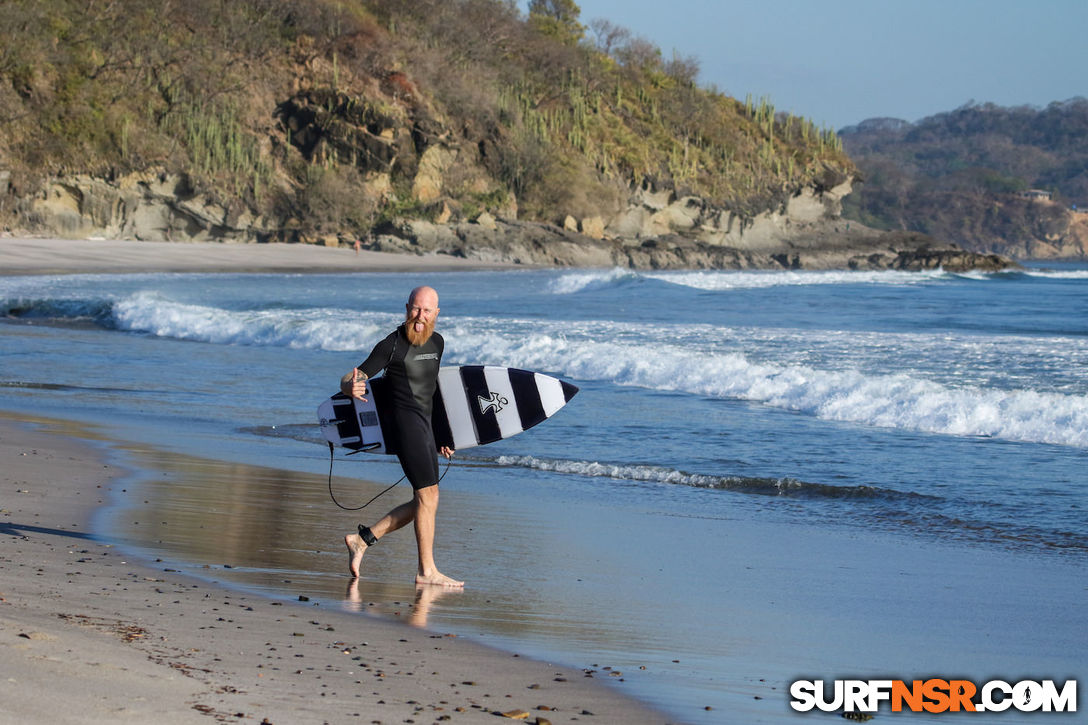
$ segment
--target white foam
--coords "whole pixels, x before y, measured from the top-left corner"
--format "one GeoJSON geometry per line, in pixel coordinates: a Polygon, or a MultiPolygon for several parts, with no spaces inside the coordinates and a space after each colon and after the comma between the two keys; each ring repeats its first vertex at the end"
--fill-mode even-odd
{"type": "MultiPolygon", "coordinates": [[[[963,436],[977,436],[1088,447],[1088,390],[1082,372],[1088,365],[1088,339],[757,329],[686,325],[554,321],[452,316],[445,318],[443,333],[456,344],[449,345],[445,364],[493,364],[560,374],[564,376],[687,394],[744,400],[825,419],[871,426],[963,436]]],[[[220,344],[276,346],[335,351],[367,351],[400,320],[395,314],[358,313],[332,308],[234,310],[174,301],[156,292],[143,291],[122,298],[112,303],[112,319],[117,328],[173,338],[220,344]]]]}
{"type": "Polygon", "coordinates": [[[697,289],[711,291],[791,286],[859,284],[878,285],[916,285],[950,277],[942,271],[909,272],[885,270],[881,271],[706,271],[694,272],[666,272],[646,273],[646,277],[697,289]]]}
{"type": "MultiPolygon", "coordinates": [[[[496,465],[518,467],[587,477],[688,486],[697,488],[738,490],[763,495],[781,496],[802,494],[830,498],[887,496],[903,498],[904,494],[891,489],[882,489],[866,485],[840,486],[808,483],[792,478],[760,478],[733,476],[718,476],[692,473],[661,466],[642,464],[622,464],[583,460],[555,459],[524,455],[502,455],[492,459],[483,458],[478,460],[492,460],[496,465]]],[[[910,497],[921,499],[918,495],[910,493],[910,497]]]]}
{"type": "Polygon", "coordinates": [[[138,292],[114,303],[112,314],[117,329],[146,332],[157,336],[219,344],[260,345],[341,351],[369,349],[399,321],[395,315],[380,313],[359,313],[348,315],[339,310],[318,309],[296,310],[270,309],[239,311],[171,301],[154,292],[138,292]]]}
{"type": "Polygon", "coordinates": [[[864,372],[852,369],[821,369],[808,365],[754,360],[741,351],[704,351],[662,343],[634,345],[573,339],[555,334],[532,334],[517,338],[462,329],[457,332],[459,362],[471,363],[483,359],[514,367],[557,372],[583,380],[600,380],[622,385],[755,402],[824,419],[873,426],[961,436],[986,436],[1011,440],[1088,447],[1088,396],[1026,389],[992,389],[976,385],[941,383],[915,374],[864,372]]]}
{"type": "Polygon", "coordinates": [[[675,285],[707,291],[764,288],[780,286],[830,285],[851,284],[913,285],[951,278],[949,274],[939,270],[908,272],[890,270],[874,271],[715,271],[638,272],[620,268],[610,270],[567,273],[552,281],[548,289],[555,294],[571,294],[590,289],[604,288],[633,281],[650,279],[675,285]]]}
{"type": "Polygon", "coordinates": [[[603,271],[585,271],[566,273],[549,283],[549,291],[558,294],[572,294],[588,289],[607,287],[621,281],[637,279],[640,275],[633,271],[619,268],[603,271]]]}
{"type": "Polygon", "coordinates": [[[549,459],[531,456],[521,456],[503,455],[494,460],[498,465],[526,467],[538,470],[590,477],[598,477],[656,483],[676,484],[702,488],[721,488],[730,487],[742,481],[736,477],[726,477],[687,473],[674,469],[659,466],[630,464],[617,464],[575,460],[549,459]]]}
{"type": "Polygon", "coordinates": [[[1088,270],[1024,270],[1023,273],[1028,276],[1052,279],[1088,279],[1088,270]]]}

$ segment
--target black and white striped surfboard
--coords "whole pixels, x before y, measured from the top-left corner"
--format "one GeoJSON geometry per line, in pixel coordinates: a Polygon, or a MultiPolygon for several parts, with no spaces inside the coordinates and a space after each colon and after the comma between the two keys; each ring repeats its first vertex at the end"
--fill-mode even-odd
{"type": "MultiPolygon", "coordinates": [[[[432,424],[437,445],[462,450],[508,438],[536,425],[554,414],[579,392],[576,386],[548,375],[511,368],[491,366],[461,366],[440,368],[432,415],[432,424]]],[[[369,382],[371,394],[365,403],[338,393],[318,407],[318,417],[324,437],[332,443],[356,450],[390,454],[382,428],[382,412],[384,408],[384,386],[381,377],[369,382]]]]}

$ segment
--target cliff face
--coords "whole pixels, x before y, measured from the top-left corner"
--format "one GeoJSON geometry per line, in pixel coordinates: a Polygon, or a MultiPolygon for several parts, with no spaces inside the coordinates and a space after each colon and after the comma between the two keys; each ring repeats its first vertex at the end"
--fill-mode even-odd
{"type": "MultiPolygon", "coordinates": [[[[940,243],[922,234],[881,232],[840,218],[841,198],[850,191],[849,179],[829,190],[805,189],[778,208],[745,220],[693,196],[677,197],[674,192],[639,188],[629,194],[626,205],[610,217],[567,218],[564,225],[517,220],[513,213],[497,217],[485,211],[470,220],[450,220],[441,209],[437,220],[398,218],[377,226],[361,241],[367,249],[405,254],[445,254],[465,258],[521,264],[594,267],[613,266],[661,269],[898,269],[997,270],[1011,264],[997,255],[969,253],[954,245],[940,243]]],[[[195,192],[182,176],[134,174],[113,182],[86,176],[54,180],[44,192],[27,201],[28,217],[35,220],[37,232],[55,236],[125,238],[141,240],[259,242],[283,239],[286,229],[240,205],[231,208],[195,192]]],[[[290,240],[336,246],[355,242],[352,235],[334,234],[312,237],[298,233],[290,240]]],[[[444,181],[430,164],[421,164],[415,181],[418,189],[440,188],[444,181]]]]}
{"type": "MultiPolygon", "coordinates": [[[[995,270],[1010,266],[1009,260],[994,254],[972,253],[921,234],[881,232],[841,218],[839,208],[852,183],[848,180],[828,190],[805,189],[779,207],[746,220],[692,196],[677,197],[674,192],[639,188],[629,194],[626,205],[609,217],[567,218],[564,225],[517,220],[513,209],[499,217],[484,211],[471,220],[449,220],[447,210],[439,210],[437,220],[401,217],[381,224],[359,241],[370,250],[411,254],[445,254],[465,258],[521,264],[595,267],[612,266],[661,269],[899,269],[995,270]]],[[[354,235],[306,236],[285,226],[258,216],[241,204],[231,208],[195,192],[182,176],[134,174],[114,182],[82,175],[53,181],[44,192],[26,201],[28,218],[34,219],[37,232],[54,236],[124,238],[140,240],[254,242],[281,240],[336,246],[355,243],[354,235]]],[[[429,164],[421,164],[415,187],[423,190],[445,183],[429,164]]]]}
{"type": "Polygon", "coordinates": [[[1088,259],[1088,210],[1076,212],[1072,215],[1067,233],[1062,236],[1062,245],[1055,250],[1055,257],[1065,257],[1078,256],[1083,259],[1088,259]]]}
{"type": "Polygon", "coordinates": [[[969,248],[1000,254],[1019,259],[1088,259],[1088,214],[1071,209],[1064,205],[1048,201],[1013,199],[994,200],[982,214],[978,230],[967,230],[964,234],[963,245],[969,248]]]}

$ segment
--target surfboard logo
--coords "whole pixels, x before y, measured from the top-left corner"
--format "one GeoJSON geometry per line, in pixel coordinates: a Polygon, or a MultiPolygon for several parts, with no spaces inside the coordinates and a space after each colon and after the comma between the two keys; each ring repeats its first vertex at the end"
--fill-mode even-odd
{"type": "Polygon", "coordinates": [[[481,414],[486,414],[490,409],[496,414],[502,410],[509,403],[508,399],[495,392],[489,391],[489,397],[486,398],[481,395],[477,396],[481,414]]]}

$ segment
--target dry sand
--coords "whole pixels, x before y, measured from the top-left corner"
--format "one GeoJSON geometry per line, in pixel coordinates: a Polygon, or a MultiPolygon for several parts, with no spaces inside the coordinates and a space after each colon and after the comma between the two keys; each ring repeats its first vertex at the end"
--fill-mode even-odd
{"type": "Polygon", "coordinates": [[[0,518],[0,723],[205,723],[209,722],[296,723],[382,723],[493,722],[503,713],[524,714],[526,722],[664,723],[668,718],[573,670],[493,650],[472,642],[367,615],[333,611],[304,603],[280,602],[234,591],[163,568],[140,564],[106,542],[89,538],[88,514],[105,499],[121,474],[72,424],[23,424],[0,416],[0,460],[4,461],[0,518]]]}
{"type": "Polygon", "coordinates": [[[362,272],[427,271],[506,268],[513,266],[441,255],[414,256],[355,250],[349,247],[336,248],[303,244],[233,244],[205,242],[185,243],[141,241],[28,238],[22,237],[0,237],[0,274],[124,273],[143,272],[265,272],[288,273],[317,272],[362,272]]]}

